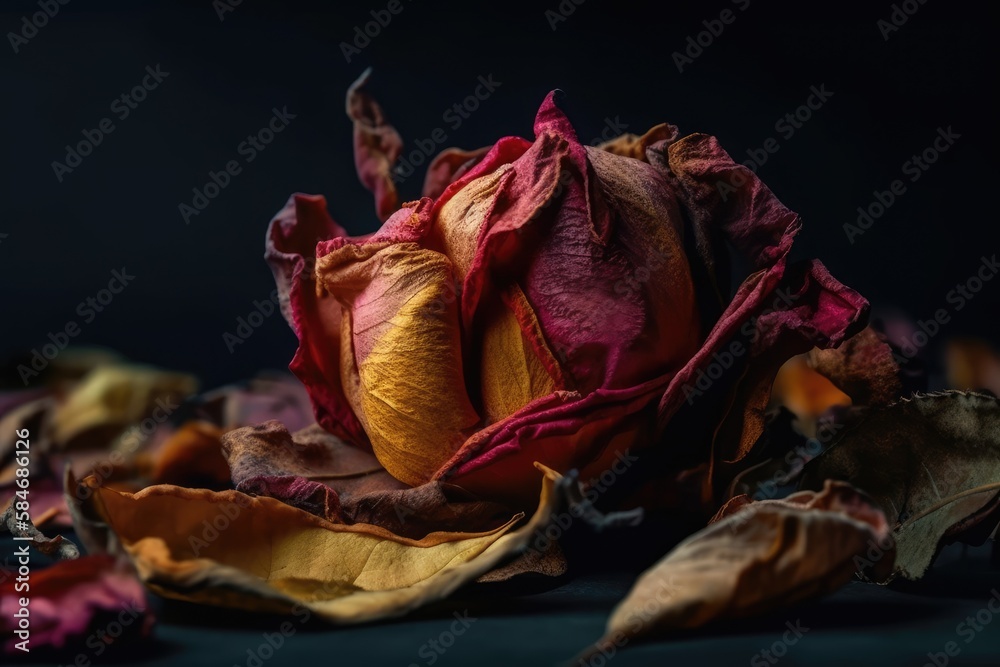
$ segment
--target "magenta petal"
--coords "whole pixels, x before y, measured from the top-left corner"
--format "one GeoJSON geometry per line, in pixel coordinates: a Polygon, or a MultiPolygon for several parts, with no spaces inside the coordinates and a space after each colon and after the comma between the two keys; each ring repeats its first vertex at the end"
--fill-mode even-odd
{"type": "MultiPolygon", "coordinates": [[[[153,619],[149,616],[143,586],[129,569],[110,556],[98,555],[63,561],[32,573],[30,587],[31,650],[46,647],[58,649],[92,650],[83,646],[84,639],[124,613],[133,621],[123,627],[127,633],[117,640],[148,635],[153,619]]],[[[0,585],[0,629],[7,638],[3,649],[10,655],[24,655],[14,646],[19,640],[13,632],[17,627],[14,614],[26,592],[15,590],[16,578],[10,571],[0,585]]]]}
{"type": "Polygon", "coordinates": [[[299,340],[300,345],[289,367],[307,388],[319,423],[330,432],[361,446],[368,446],[367,437],[345,398],[340,375],[339,360],[341,306],[333,297],[317,286],[313,270],[317,243],[324,240],[345,236],[345,231],[331,219],[323,196],[296,194],[273,220],[268,231],[265,257],[272,268],[283,313],[299,340]]]}

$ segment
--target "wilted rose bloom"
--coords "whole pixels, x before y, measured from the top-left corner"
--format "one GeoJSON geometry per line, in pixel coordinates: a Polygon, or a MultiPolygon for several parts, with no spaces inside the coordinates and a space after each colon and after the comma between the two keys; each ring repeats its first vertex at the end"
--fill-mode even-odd
{"type": "Polygon", "coordinates": [[[550,93],[534,121],[534,141],[509,136],[478,152],[445,151],[430,165],[422,199],[397,206],[392,167],[401,152],[401,139],[363,88],[364,75],[348,94],[348,111],[355,121],[356,159],[360,178],[374,193],[384,224],[373,235],[351,238],[330,218],[323,196],[295,194],[271,223],[267,252],[281,292],[283,311],[301,342],[290,367],[309,389],[319,424],[348,442],[372,451],[389,473],[410,486],[443,479],[484,496],[523,506],[536,500],[540,478],[534,460],[561,471],[576,468],[584,481],[643,462],[646,482],[690,468],[710,490],[714,467],[743,459],[759,436],[773,376],[783,361],[814,346],[836,345],[865,325],[867,301],[832,278],[817,260],[786,267],[786,259],[801,222],[745,167],[735,163],[710,135],[679,136],[675,127],[662,123],[642,136],[626,135],[596,147],[583,145],[550,93]],[[752,270],[731,299],[727,242],[752,270]]]}

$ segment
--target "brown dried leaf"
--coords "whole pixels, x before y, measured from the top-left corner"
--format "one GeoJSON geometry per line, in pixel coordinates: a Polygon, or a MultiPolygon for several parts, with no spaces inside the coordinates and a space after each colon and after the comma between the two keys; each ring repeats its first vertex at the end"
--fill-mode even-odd
{"type": "Polygon", "coordinates": [[[27,512],[16,510],[16,496],[6,507],[0,517],[0,532],[9,531],[16,539],[23,539],[40,552],[51,557],[61,559],[74,559],[79,558],[80,552],[77,546],[71,541],[58,534],[51,538],[47,537],[33,525],[32,519],[27,516],[27,512]]]}
{"type": "Polygon", "coordinates": [[[729,502],[734,512],[683,541],[663,559],[641,576],[629,594],[613,611],[604,636],[587,655],[608,651],[631,639],[701,626],[713,620],[745,617],[830,592],[847,582],[855,572],[855,557],[866,552],[871,543],[886,543],[889,529],[884,517],[855,489],[844,483],[828,482],[820,494],[804,493],[779,501],[762,501],[745,506],[745,500],[729,502]]]}
{"type": "Polygon", "coordinates": [[[1000,489],[1000,404],[996,398],[980,394],[950,391],[919,396],[868,412],[864,419],[848,430],[824,453],[808,464],[803,471],[801,488],[817,488],[828,479],[845,480],[869,493],[884,512],[893,530],[897,545],[896,570],[907,579],[920,579],[933,561],[943,541],[968,530],[990,515],[1000,489]]]}
{"type": "Polygon", "coordinates": [[[808,355],[808,365],[827,378],[850,397],[855,405],[881,406],[889,404],[899,398],[903,389],[899,376],[899,369],[889,345],[869,326],[846,341],[838,348],[812,350],[808,355]]]}

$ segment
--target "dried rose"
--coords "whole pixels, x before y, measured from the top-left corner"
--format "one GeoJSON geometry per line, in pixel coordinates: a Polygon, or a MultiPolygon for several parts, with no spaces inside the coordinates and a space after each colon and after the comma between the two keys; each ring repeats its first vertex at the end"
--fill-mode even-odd
{"type": "MultiPolygon", "coordinates": [[[[537,113],[534,141],[506,136],[487,151],[443,153],[430,167],[424,198],[403,205],[372,235],[352,239],[330,218],[322,196],[296,194],[270,224],[266,254],[277,280],[284,313],[301,342],[290,367],[308,388],[320,425],[354,445],[371,450],[390,475],[410,485],[441,479],[522,508],[537,498],[539,479],[532,465],[537,460],[556,470],[579,469],[588,480],[646,450],[674,458],[673,467],[698,469],[710,491],[713,462],[743,460],[759,437],[775,371],[786,359],[815,347],[835,346],[864,326],[868,302],[835,280],[817,260],[786,267],[787,254],[802,223],[747,168],[734,162],[712,137],[698,134],[679,138],[675,127],[662,123],[641,137],[628,135],[594,148],[583,145],[550,93],[537,113]],[[730,299],[727,240],[754,270],[730,299]]],[[[377,103],[362,90],[367,73],[348,92],[348,111],[354,120],[357,169],[384,215],[397,206],[392,167],[402,143],[377,103]]]]}

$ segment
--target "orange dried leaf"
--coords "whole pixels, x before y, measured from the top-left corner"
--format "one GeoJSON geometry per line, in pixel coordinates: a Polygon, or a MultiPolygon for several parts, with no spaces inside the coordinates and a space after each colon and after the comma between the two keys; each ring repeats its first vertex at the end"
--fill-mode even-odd
{"type": "Polygon", "coordinates": [[[501,527],[485,533],[432,533],[420,540],[402,538],[376,526],[335,524],[267,497],[253,498],[235,491],[215,492],[160,485],[133,494],[121,493],[105,488],[98,489],[90,502],[112,528],[134,562],[142,580],[155,592],[175,599],[254,610],[287,612],[301,604],[331,622],[349,624],[400,615],[443,597],[524,549],[532,535],[549,522],[556,499],[553,489],[560,476],[547,468],[539,509],[523,528],[512,530],[524,515],[517,514],[501,527]]]}

